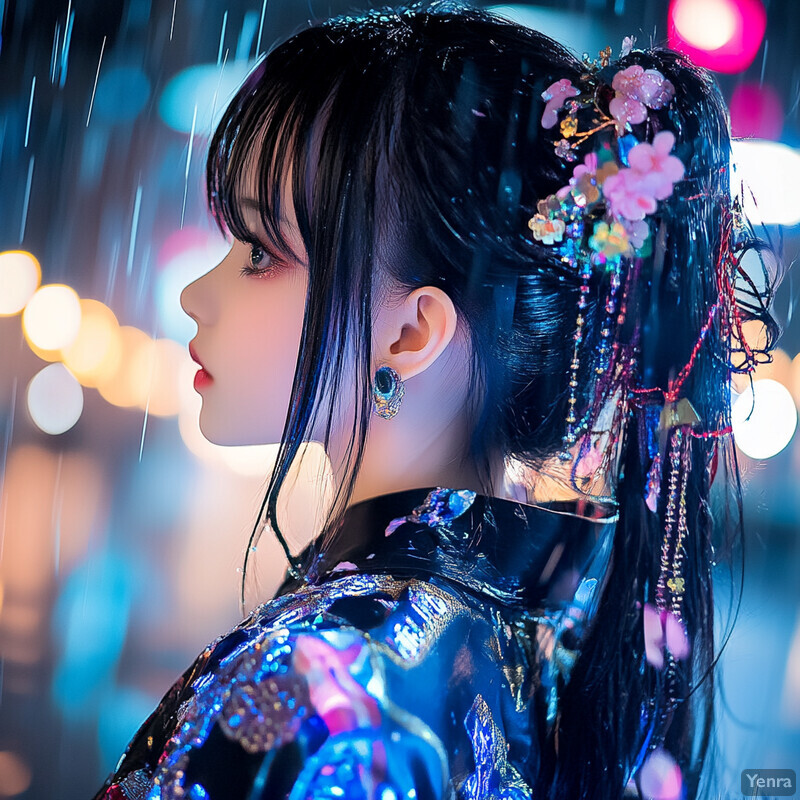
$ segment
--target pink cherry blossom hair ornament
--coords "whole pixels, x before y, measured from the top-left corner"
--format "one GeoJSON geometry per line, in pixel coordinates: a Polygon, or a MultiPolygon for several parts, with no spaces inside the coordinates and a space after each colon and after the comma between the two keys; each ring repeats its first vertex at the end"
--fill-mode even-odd
{"type": "MultiPolygon", "coordinates": [[[[685,167],[672,152],[676,140],[672,131],[659,131],[650,141],[624,137],[631,125],[646,122],[648,109],[664,109],[674,96],[674,87],[659,71],[634,65],[617,71],[609,87],[597,76],[598,63],[587,63],[591,70],[582,76],[586,88],[580,89],[567,79],[559,79],[550,84],[541,95],[545,105],[541,120],[542,127],[549,130],[558,125],[561,137],[555,144],[556,154],[565,161],[577,161],[576,150],[587,143],[596,145],[573,170],[568,184],[538,203],[537,212],[528,222],[534,240],[546,245],[557,245],[561,257],[582,277],[569,379],[568,413],[561,457],[565,461],[573,461],[572,449],[581,434],[586,432],[586,420],[577,417],[577,394],[585,320],[592,275],[596,272],[608,273],[610,289],[605,304],[608,319],[602,327],[595,372],[598,377],[614,366],[612,329],[625,323],[619,295],[626,263],[650,249],[650,228],[647,218],[655,213],[659,202],[671,196],[674,185],[684,177],[685,167]],[[595,112],[588,130],[581,129],[578,113],[588,108],[595,112]],[[615,90],[606,112],[601,106],[600,97],[615,90]],[[559,125],[559,113],[567,112],[559,125]]],[[[611,48],[600,53],[599,67],[609,67],[611,48]]],[[[632,40],[623,45],[629,55],[632,40]]]]}
{"type": "Polygon", "coordinates": [[[660,109],[667,105],[674,96],[674,87],[658,70],[652,69],[645,70],[641,65],[635,64],[616,73],[611,83],[616,94],[609,104],[609,111],[617,122],[618,131],[623,134],[629,124],[639,124],[647,119],[648,109],[660,109]]]}
{"type": "Polygon", "coordinates": [[[558,122],[558,117],[557,112],[561,109],[568,98],[577,96],[581,92],[567,79],[562,79],[555,82],[548,87],[542,95],[542,99],[546,101],[545,111],[542,117],[542,126],[549,129],[555,126],[558,122]]]}
{"type": "MultiPolygon", "coordinates": [[[[554,134],[554,152],[571,174],[562,187],[540,201],[528,224],[534,243],[552,249],[575,275],[579,286],[577,315],[567,379],[567,414],[560,459],[571,464],[571,486],[592,500],[614,502],[612,497],[587,491],[591,473],[612,475],[622,431],[633,416],[638,420],[642,464],[646,466],[640,501],[661,527],[660,566],[652,603],[648,598],[649,582],[644,583],[645,602],[638,607],[643,646],[641,671],[652,669],[658,689],[643,715],[650,724],[632,771],[646,797],[679,797],[683,778],[678,763],[663,746],[673,716],[684,692],[678,663],[689,659],[693,649],[684,610],[686,553],[696,549],[689,536],[690,521],[698,514],[689,505],[693,482],[706,479],[692,473],[698,439],[710,444],[715,455],[717,441],[732,432],[724,397],[706,397],[697,364],[708,362],[708,341],[728,342],[728,357],[737,351],[742,357],[728,368],[749,374],[759,359],[759,352],[749,347],[742,328],[744,318],[766,319],[768,301],[745,276],[740,263],[745,238],[741,212],[727,194],[727,161],[706,177],[705,168],[716,159],[699,136],[678,146],[682,113],[675,109],[677,87],[652,63],[659,63],[648,54],[633,50],[634,39],[624,40],[620,65],[611,64],[611,48],[606,48],[594,62],[584,57],[585,71],[577,82],[557,78],[542,93],[541,128],[554,134]],[[697,304],[698,334],[682,366],[676,366],[663,386],[648,385],[658,370],[654,354],[658,339],[659,298],[663,285],[691,285],[691,272],[680,278],[675,269],[692,270],[696,265],[675,259],[668,250],[671,217],[678,212],[710,243],[717,236],[718,263],[711,265],[716,296],[682,299],[697,304]],[[589,314],[593,307],[599,333],[592,338],[589,314]],[[717,213],[720,233],[711,230],[706,220],[717,213]],[[689,173],[699,147],[699,175],[689,173]],[[605,433],[606,446],[598,450],[598,436],[605,433]],[[695,406],[711,410],[703,420],[695,406]],[[705,220],[698,215],[698,208],[710,209],[705,220]]],[[[707,464],[707,477],[713,481],[717,456],[707,464]]]]}

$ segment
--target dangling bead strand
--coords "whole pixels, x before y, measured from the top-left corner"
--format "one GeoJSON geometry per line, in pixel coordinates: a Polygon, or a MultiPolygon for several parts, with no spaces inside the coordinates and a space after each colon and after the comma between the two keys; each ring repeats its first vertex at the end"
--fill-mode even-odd
{"type": "Polygon", "coordinates": [[[614,262],[610,278],[610,286],[609,293],[606,299],[605,308],[606,315],[600,332],[601,338],[598,350],[598,360],[595,368],[595,372],[599,377],[608,369],[610,361],[608,344],[611,333],[612,323],[617,303],[616,295],[620,285],[620,259],[616,258],[614,262]]]}
{"type": "Polygon", "coordinates": [[[563,449],[559,456],[560,460],[567,461],[572,459],[570,448],[577,440],[577,421],[576,412],[578,377],[580,366],[580,347],[583,340],[585,320],[584,311],[588,304],[589,282],[591,275],[591,263],[587,259],[582,266],[581,277],[582,281],[578,303],[578,313],[576,321],[576,329],[573,335],[573,352],[570,366],[568,388],[569,386],[568,407],[566,421],[566,432],[563,438],[563,449]]]}

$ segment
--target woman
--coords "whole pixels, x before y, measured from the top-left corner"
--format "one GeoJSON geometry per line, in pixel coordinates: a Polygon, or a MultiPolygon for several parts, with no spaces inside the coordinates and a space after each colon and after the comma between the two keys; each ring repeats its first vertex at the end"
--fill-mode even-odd
{"type": "MultiPolygon", "coordinates": [[[[290,568],[276,595],[204,651],[146,721],[97,798],[536,798],[705,797],[700,781],[709,750],[713,706],[712,519],[708,495],[719,465],[737,488],[729,424],[730,372],[750,373],[760,356],[743,337],[742,322],[758,319],[775,339],[765,297],[739,266],[752,240],[729,191],[729,140],[725,108],[711,78],[675,52],[631,49],[581,62],[544,35],[448,2],[337,18],[293,36],[256,67],[229,106],[210,146],[207,171],[210,208],[233,247],[222,263],[185,289],[181,303],[199,327],[193,346],[204,436],[219,444],[281,443],[252,544],[267,523],[285,548],[290,568]],[[277,498],[289,469],[308,440],[322,442],[332,462],[334,490],[323,530],[299,556],[291,555],[276,518],[277,498]]],[[[735,529],[722,514],[716,532],[735,529]]]]}

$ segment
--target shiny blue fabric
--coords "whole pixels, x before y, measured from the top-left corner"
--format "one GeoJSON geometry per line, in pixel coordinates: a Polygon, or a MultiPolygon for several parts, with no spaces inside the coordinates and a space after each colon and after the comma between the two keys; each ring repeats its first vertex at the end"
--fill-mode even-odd
{"type": "Polygon", "coordinates": [[[439,486],[384,495],[350,506],[339,534],[313,561],[305,582],[287,577],[272,600],[255,609],[244,621],[205,649],[142,726],[95,800],[189,799],[194,800],[336,799],[415,800],[520,800],[533,797],[531,787],[557,724],[559,687],[565,686],[598,602],[611,551],[615,521],[588,504],[530,505],[439,486]]]}

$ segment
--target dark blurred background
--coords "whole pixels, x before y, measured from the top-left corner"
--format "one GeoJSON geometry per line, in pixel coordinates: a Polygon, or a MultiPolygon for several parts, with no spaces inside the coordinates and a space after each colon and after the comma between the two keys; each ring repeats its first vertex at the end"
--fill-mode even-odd
{"type": "MultiPolygon", "coordinates": [[[[0,0],[0,694],[0,798],[87,798],[98,788],[134,731],[197,652],[240,618],[237,599],[240,563],[274,453],[271,448],[220,448],[204,441],[197,426],[198,405],[186,345],[196,329],[179,307],[180,288],[215,265],[226,250],[205,209],[202,175],[209,135],[227,100],[260,54],[316,18],[375,5],[313,0],[0,0]]],[[[800,769],[800,443],[794,434],[800,397],[800,329],[792,316],[796,281],[790,269],[774,306],[786,332],[773,361],[757,372],[755,412],[747,392],[734,407],[743,470],[747,526],[742,604],[720,663],[719,733],[731,797],[739,797],[739,772],[753,767],[800,769]]],[[[638,45],[669,42],[715,72],[731,110],[737,181],[745,182],[747,208],[789,264],[800,249],[800,2],[788,0],[563,0],[496,7],[500,12],[560,39],[581,55],[611,45],[616,56],[624,36],[636,36],[638,45]]],[[[250,591],[250,603],[268,599],[285,567],[278,548],[267,540],[258,547],[259,581],[250,591]]],[[[717,586],[719,637],[731,630],[740,578],[721,563],[717,586]]],[[[299,483],[295,510],[301,519],[313,486],[299,483]]]]}

